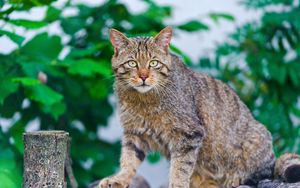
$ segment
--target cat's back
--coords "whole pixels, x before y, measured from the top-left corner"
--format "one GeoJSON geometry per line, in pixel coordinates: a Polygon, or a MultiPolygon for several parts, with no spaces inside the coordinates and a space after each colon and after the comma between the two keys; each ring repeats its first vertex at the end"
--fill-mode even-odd
{"type": "Polygon", "coordinates": [[[214,141],[219,143],[224,147],[222,143],[226,143],[229,147],[240,145],[244,142],[256,136],[258,140],[264,139],[269,142],[270,138],[270,134],[264,126],[255,120],[248,108],[231,87],[220,80],[214,78],[206,74],[192,71],[194,70],[188,70],[193,76],[193,81],[190,82],[192,89],[193,87],[194,102],[197,107],[197,112],[202,119],[207,135],[212,137],[214,141]],[[250,138],[248,135],[254,135],[250,138]]]}
{"type": "MultiPolygon", "coordinates": [[[[231,87],[223,82],[204,73],[194,71],[189,68],[183,63],[181,59],[174,55],[173,57],[174,69],[173,82],[175,82],[178,88],[178,97],[183,100],[175,101],[182,103],[177,105],[179,106],[185,105],[186,106],[195,106],[187,113],[192,114],[197,113],[202,122],[202,126],[204,126],[208,132],[211,131],[221,137],[224,137],[224,133],[229,136],[237,138],[237,137],[244,138],[243,133],[247,132],[249,126],[252,123],[256,124],[256,121],[247,107],[231,87]]],[[[253,127],[260,129],[261,124],[253,127]]]]}
{"type": "Polygon", "coordinates": [[[190,81],[190,85],[193,89],[195,105],[197,106],[198,112],[202,120],[206,135],[203,141],[203,146],[200,152],[201,163],[198,168],[199,172],[208,172],[207,175],[211,174],[215,174],[214,179],[224,178],[227,173],[238,173],[243,174],[246,170],[248,175],[244,174],[244,177],[251,176],[250,174],[258,171],[260,168],[273,159],[271,136],[265,127],[254,119],[250,111],[231,87],[219,80],[205,74],[196,72],[189,70],[188,74],[192,75],[192,81],[190,81]],[[250,156],[256,156],[254,161],[250,156]]]}

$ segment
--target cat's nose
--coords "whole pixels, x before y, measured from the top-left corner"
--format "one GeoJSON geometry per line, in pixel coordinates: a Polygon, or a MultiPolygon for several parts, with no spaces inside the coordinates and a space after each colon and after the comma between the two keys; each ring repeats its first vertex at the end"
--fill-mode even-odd
{"type": "Polygon", "coordinates": [[[149,76],[149,73],[147,69],[143,68],[141,68],[140,70],[139,68],[139,73],[138,74],[140,78],[141,78],[144,83],[145,81],[149,76]]]}
{"type": "Polygon", "coordinates": [[[143,80],[141,81],[144,81],[149,77],[146,75],[142,75],[139,77],[143,80]]]}

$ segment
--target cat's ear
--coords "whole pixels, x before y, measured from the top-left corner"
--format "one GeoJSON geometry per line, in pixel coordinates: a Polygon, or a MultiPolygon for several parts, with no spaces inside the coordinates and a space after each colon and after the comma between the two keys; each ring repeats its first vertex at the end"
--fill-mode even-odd
{"type": "Polygon", "coordinates": [[[119,31],[115,29],[110,29],[110,40],[113,46],[115,51],[115,55],[118,55],[119,51],[124,48],[125,48],[130,44],[130,40],[123,34],[119,31]]]}
{"type": "Polygon", "coordinates": [[[154,38],[154,42],[160,47],[168,53],[171,39],[172,37],[172,28],[169,26],[165,28],[158,33],[154,38]]]}

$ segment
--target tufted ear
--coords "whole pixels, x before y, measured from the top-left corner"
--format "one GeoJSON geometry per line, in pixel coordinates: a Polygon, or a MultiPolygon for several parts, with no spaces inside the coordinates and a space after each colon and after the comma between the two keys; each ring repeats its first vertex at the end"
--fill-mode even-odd
{"type": "Polygon", "coordinates": [[[158,33],[154,38],[155,43],[164,50],[165,50],[166,53],[168,53],[169,49],[170,42],[172,37],[172,28],[169,26],[165,28],[158,33]]]}
{"type": "Polygon", "coordinates": [[[115,51],[115,55],[118,55],[119,51],[123,48],[125,48],[130,44],[130,40],[123,34],[119,31],[115,29],[111,29],[110,32],[110,40],[113,46],[115,51]]]}

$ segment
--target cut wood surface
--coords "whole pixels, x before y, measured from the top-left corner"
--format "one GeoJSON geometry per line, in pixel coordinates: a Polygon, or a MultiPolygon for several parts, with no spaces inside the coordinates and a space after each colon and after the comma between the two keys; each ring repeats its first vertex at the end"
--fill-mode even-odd
{"type": "Polygon", "coordinates": [[[23,188],[39,188],[43,187],[52,188],[66,188],[65,169],[65,164],[67,157],[67,149],[69,138],[69,133],[62,131],[40,131],[34,132],[24,133],[23,137],[25,149],[24,152],[24,163],[23,184],[23,188]]]}

